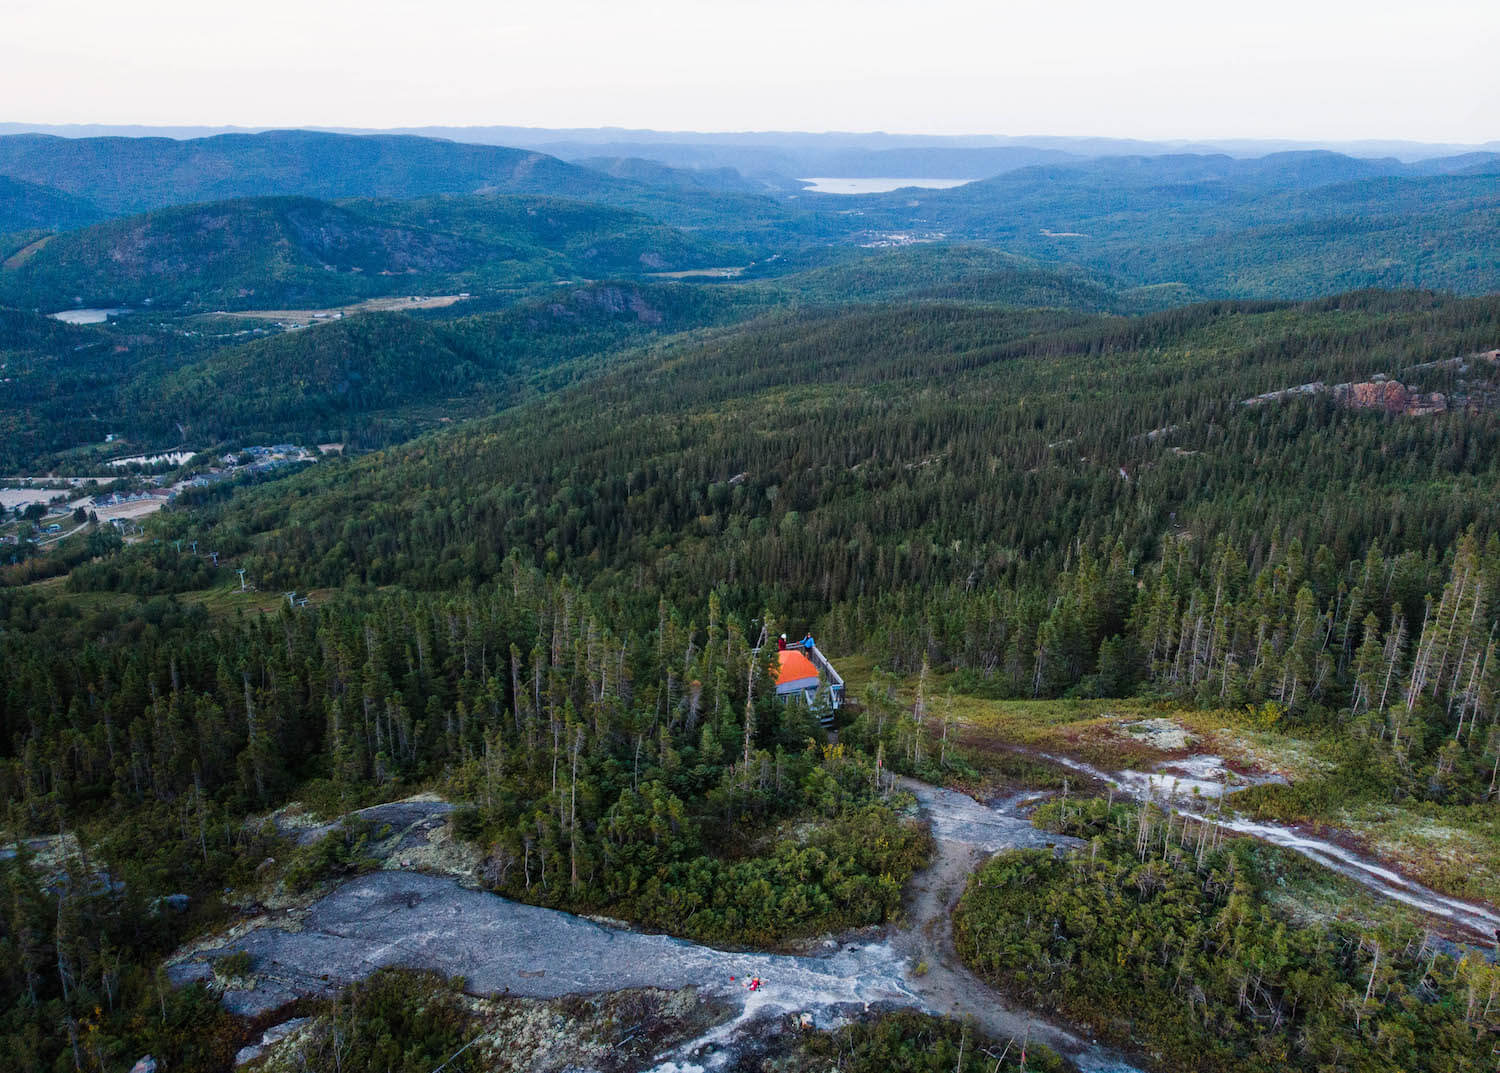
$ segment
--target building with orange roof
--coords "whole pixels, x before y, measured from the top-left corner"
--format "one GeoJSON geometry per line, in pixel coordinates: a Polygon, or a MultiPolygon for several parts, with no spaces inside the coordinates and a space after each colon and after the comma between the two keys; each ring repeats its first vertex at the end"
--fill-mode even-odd
{"type": "Polygon", "coordinates": [[[779,664],[777,670],[776,694],[785,702],[797,697],[809,704],[813,703],[821,686],[826,687],[828,703],[836,710],[842,703],[844,684],[842,679],[816,646],[795,644],[778,651],[779,664]]]}

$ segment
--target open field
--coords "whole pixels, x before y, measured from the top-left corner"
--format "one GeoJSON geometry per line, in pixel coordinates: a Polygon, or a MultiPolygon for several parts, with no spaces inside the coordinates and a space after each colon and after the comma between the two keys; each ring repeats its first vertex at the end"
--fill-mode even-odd
{"type": "Polygon", "coordinates": [[[89,508],[94,511],[101,522],[117,519],[135,519],[147,516],[161,510],[168,500],[164,497],[154,497],[129,502],[89,508]]]}
{"type": "Polygon", "coordinates": [[[54,236],[46,235],[20,248],[0,263],[0,267],[7,269],[17,269],[23,266],[39,252],[54,236]]]}
{"type": "Polygon", "coordinates": [[[751,266],[724,266],[720,267],[699,268],[676,271],[649,273],[647,278],[660,279],[721,278],[727,279],[740,277],[751,266]]]}
{"type": "MultiPolygon", "coordinates": [[[[1271,730],[1258,712],[1246,710],[1189,710],[1168,702],[1134,698],[1029,700],[987,698],[959,691],[953,675],[932,674],[927,689],[929,708],[939,720],[948,713],[961,746],[972,753],[980,770],[999,756],[1019,751],[1061,754],[1107,770],[1146,767],[1207,752],[1223,758],[1229,767],[1244,774],[1280,775],[1288,779],[1310,777],[1326,769],[1326,762],[1318,758],[1316,743],[1271,730]]],[[[833,660],[847,681],[849,696],[858,699],[875,676],[873,664],[859,655],[833,660]]],[[[903,706],[913,703],[918,685],[915,676],[896,680],[895,695],[903,706]]]]}
{"type": "Polygon", "coordinates": [[[1334,818],[1335,825],[1346,831],[1371,852],[1427,886],[1465,898],[1500,902],[1500,816],[1493,805],[1441,806],[1423,803],[1404,805],[1364,805],[1339,812],[1334,818]]]}
{"type": "Polygon", "coordinates": [[[268,320],[280,323],[306,326],[319,322],[367,312],[407,311],[446,308],[464,300],[467,295],[444,295],[440,296],[395,296],[374,298],[348,305],[316,309],[247,310],[230,312],[215,312],[209,316],[257,320],[268,320]]]}
{"type": "Polygon", "coordinates": [[[66,496],[65,492],[58,490],[40,490],[0,488],[0,508],[11,510],[31,503],[40,501],[45,502],[53,496],[66,496]]]}

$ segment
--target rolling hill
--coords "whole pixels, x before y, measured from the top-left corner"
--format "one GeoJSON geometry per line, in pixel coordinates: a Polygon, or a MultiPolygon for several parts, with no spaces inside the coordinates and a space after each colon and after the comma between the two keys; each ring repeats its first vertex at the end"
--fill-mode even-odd
{"type": "Polygon", "coordinates": [[[206,308],[280,307],[351,300],[389,291],[397,285],[393,277],[426,279],[455,272],[483,257],[482,246],[451,236],[387,225],[343,208],[305,198],[273,198],[177,207],[57,235],[21,266],[0,270],[0,294],[10,306],[64,308],[69,305],[155,305],[206,308]]]}
{"type": "Polygon", "coordinates": [[[752,315],[764,299],[678,285],[614,282],[572,288],[492,314],[436,320],[391,313],[365,314],[210,352],[163,376],[151,371],[126,385],[114,407],[120,425],[150,435],[187,435],[199,443],[243,436],[341,440],[368,447],[393,442],[439,422],[501,409],[528,393],[562,385],[606,367],[615,352],[647,339],[752,315]]]}
{"type": "MultiPolygon", "coordinates": [[[[1493,499],[1477,491],[1493,484],[1500,419],[1490,407],[1412,418],[1349,410],[1319,396],[1248,408],[1245,397],[1301,383],[1359,381],[1496,345],[1500,313],[1496,300],[1363,293],[1306,305],[1210,303],[1135,318],[924,303],[785,314],[643,352],[500,413],[323,476],[302,477],[298,491],[256,497],[224,519],[239,532],[253,515],[264,532],[255,562],[282,587],[362,582],[426,587],[467,568],[477,583],[510,552],[617,594],[700,602],[712,590],[744,607],[783,606],[798,617],[850,602],[850,617],[829,617],[851,644],[876,642],[879,618],[913,636],[950,636],[944,659],[961,649],[962,618],[924,621],[914,585],[964,603],[964,593],[1049,586],[1082,546],[1119,547],[1131,561],[1153,561],[1187,531],[1196,550],[1221,538],[1245,549],[1294,539],[1308,549],[1327,543],[1340,566],[1376,542],[1388,553],[1448,545],[1470,523],[1500,523],[1493,499]],[[427,489],[421,509],[402,506],[408,488],[427,489]]],[[[1439,368],[1423,390],[1456,390],[1439,368]]],[[[908,661],[916,643],[890,642],[908,661]]],[[[1012,688],[1030,688],[1029,663],[1012,688]]],[[[1003,615],[1032,614],[1012,602],[1003,615]]]]}
{"type": "MultiPolygon", "coordinates": [[[[590,168],[532,151],[398,135],[361,136],[292,131],[188,139],[60,138],[37,135],[0,136],[0,212],[9,189],[15,226],[72,227],[88,221],[90,213],[119,214],[187,201],[284,196],[319,198],[393,227],[443,233],[445,238],[370,236],[374,248],[408,247],[414,265],[397,255],[362,257],[361,271],[425,274],[427,265],[469,291],[535,281],[790,259],[820,248],[887,245],[938,238],[985,243],[1048,262],[1068,262],[1129,284],[1221,297],[1304,298],[1365,286],[1421,286],[1478,294],[1500,286],[1500,251],[1492,224],[1500,207],[1500,176],[1492,153],[1478,152],[1406,162],[1321,151],[1285,151],[1250,158],[1212,152],[1078,157],[1043,146],[780,146],[773,154],[794,154],[796,170],[990,176],[954,189],[856,197],[800,193],[783,180],[726,170],[710,143],[664,142],[663,157],[600,156],[600,143],[582,143],[590,168]],[[598,218],[579,223],[586,210],[525,209],[550,218],[573,217],[570,236],[549,235],[503,203],[504,194],[561,198],[594,206],[598,218]],[[559,258],[510,249],[476,260],[460,248],[466,242],[517,244],[522,237],[559,258]],[[442,265],[447,247],[469,275],[442,265]],[[642,217],[609,216],[607,207],[642,217]]],[[[332,277],[314,288],[308,270],[329,263],[334,277],[345,271],[348,251],[313,249],[293,235],[270,275],[249,264],[191,289],[173,284],[164,301],[223,303],[242,290],[327,294],[332,300],[384,292],[366,280],[332,277]]],[[[0,279],[0,300],[27,306],[89,294],[116,301],[88,272],[89,252],[63,244],[29,270],[41,289],[0,279]],[[68,259],[80,270],[45,276],[43,262],[68,259]]],[[[121,247],[106,231],[86,240],[116,256],[121,247]]],[[[138,233],[127,240],[160,253],[151,235],[138,233]]],[[[126,252],[124,276],[139,272],[138,257],[126,252]]]]}
{"type": "MultiPolygon", "coordinates": [[[[0,457],[8,468],[55,465],[61,451],[93,451],[106,432],[115,432],[143,448],[244,437],[336,439],[364,446],[387,446],[447,418],[477,415],[602,373],[628,348],[665,336],[741,321],[784,307],[831,307],[892,301],[1122,313],[1166,304],[1121,290],[1115,282],[1066,266],[1048,266],[982,247],[935,245],[896,250],[848,252],[817,268],[709,284],[624,278],[564,287],[551,284],[540,297],[495,303],[477,299],[425,313],[357,314],[245,342],[256,321],[184,315],[156,308],[98,326],[74,328],[35,314],[7,310],[0,362],[9,364],[12,381],[0,387],[0,405],[13,415],[0,457]]],[[[463,230],[488,250],[506,235],[523,251],[529,242],[552,242],[564,248],[544,264],[602,264],[623,238],[609,229],[637,221],[630,213],[538,199],[443,199],[369,206],[393,211],[412,230],[468,222],[463,230]]],[[[640,269],[638,247],[623,245],[625,266],[640,269]]]]}
{"type": "Polygon", "coordinates": [[[306,198],[260,198],[175,207],[56,235],[21,258],[0,265],[0,303],[29,309],[150,304],[159,309],[272,309],[329,306],[379,295],[508,289],[569,278],[651,273],[707,266],[744,257],[744,251],[697,238],[630,211],[550,199],[475,196],[404,201],[364,201],[333,204],[306,198]]]}
{"type": "Polygon", "coordinates": [[[1071,262],[1144,285],[1184,282],[1203,295],[1266,298],[1305,298],[1370,286],[1427,286],[1474,294],[1500,289],[1500,175],[1482,169],[1439,175],[1386,174],[1386,164],[1318,153],[1241,160],[1225,157],[1110,158],[1078,166],[1029,168],[950,190],[845,198],[872,231],[908,228],[917,217],[928,230],[987,243],[1045,260],[1071,262]],[[1320,258],[1316,247],[1332,238],[1340,249],[1320,258]]]}
{"type": "Polygon", "coordinates": [[[960,301],[1017,308],[1054,308],[1096,312],[1138,312],[1163,305],[1148,295],[1134,293],[1116,280],[1068,264],[1046,263],[981,245],[930,243],[889,250],[861,250],[827,258],[831,263],[774,277],[776,286],[810,302],[960,301]]]}

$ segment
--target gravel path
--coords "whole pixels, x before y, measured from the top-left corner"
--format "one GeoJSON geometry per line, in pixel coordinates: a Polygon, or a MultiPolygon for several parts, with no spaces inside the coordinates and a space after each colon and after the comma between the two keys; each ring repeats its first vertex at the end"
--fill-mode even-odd
{"type": "Polygon", "coordinates": [[[1134,1069],[1118,1056],[1029,1011],[1011,1006],[962,963],[953,944],[953,912],[971,874],[994,853],[1008,849],[1053,847],[1059,851],[1084,844],[1079,840],[1038,830],[1026,816],[1027,808],[1048,795],[1022,793],[985,806],[961,793],[902,778],[898,785],[914,794],[929,819],[936,843],[936,856],[931,866],[914,878],[906,893],[906,924],[893,936],[892,944],[913,966],[924,965],[925,973],[908,975],[908,982],[926,1011],[959,1018],[972,1017],[987,1034],[999,1039],[1012,1038],[1044,1043],[1067,1055],[1088,1073],[1129,1073],[1134,1069]]]}

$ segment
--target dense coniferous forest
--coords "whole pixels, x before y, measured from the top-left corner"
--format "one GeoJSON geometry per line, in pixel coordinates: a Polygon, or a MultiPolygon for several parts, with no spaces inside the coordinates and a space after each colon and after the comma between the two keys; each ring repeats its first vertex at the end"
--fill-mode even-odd
{"type": "Polygon", "coordinates": [[[745,248],[706,240],[636,212],[557,199],[488,196],[399,202],[360,200],[336,204],[306,198],[272,197],[178,206],[45,237],[13,254],[0,269],[0,302],[23,308],[142,306],[196,311],[328,307],[384,295],[510,291],[572,278],[631,275],[743,263],[749,257],[745,248]]]}
{"type": "MultiPolygon", "coordinates": [[[[158,983],[140,961],[163,955],[164,910],[145,905],[148,890],[190,894],[200,923],[224,913],[223,888],[248,884],[259,860],[290,849],[240,820],[293,792],[339,813],[436,779],[471,806],[456,820],[459,833],[485,846],[484,882],[500,893],[539,904],[611,913],[703,940],[776,944],[794,936],[881,922],[899,907],[902,880],[925,858],[928,837],[881,798],[876,770],[863,754],[825,746],[810,710],[776,702],[765,675],[775,649],[756,651],[744,624],[712,605],[700,631],[664,604],[651,635],[621,633],[580,593],[517,566],[468,596],[371,597],[326,610],[218,621],[164,596],[122,613],[74,614],[42,599],[8,596],[0,724],[7,740],[26,743],[1,775],[11,825],[20,832],[72,831],[101,841],[103,879],[69,871],[63,879],[21,854],[6,869],[15,907],[5,929],[6,1061],[13,1069],[52,1065],[68,1045],[46,1026],[64,1022],[72,1035],[86,1018],[103,1047],[154,1047],[187,1062],[191,1045],[154,1020],[158,983]],[[814,835],[793,841],[777,830],[789,816],[812,822],[814,835]]],[[[336,834],[288,867],[292,883],[309,883],[359,865],[336,834]]]]}
{"type": "Polygon", "coordinates": [[[1349,727],[1395,750],[1396,768],[1371,791],[1479,802],[1494,792],[1494,696],[1500,670],[1491,647],[1500,563],[1495,510],[1496,367],[1487,358],[1404,372],[1479,350],[1500,333],[1495,302],[1365,294],[1301,306],[1202,306],[1129,320],[935,306],[784,318],[704,344],[668,344],[619,369],[464,430],[307,476],[233,503],[177,530],[218,542],[274,587],[401,586],[435,590],[492,579],[512,554],[543,570],[570,573],[649,629],[658,592],[702,615],[710,591],[749,612],[768,606],[797,621],[814,622],[837,650],[868,650],[891,669],[913,673],[925,662],[961,670],[975,686],[1003,696],[1116,695],[1140,689],[1212,707],[1274,702],[1294,720],[1349,727]],[[1354,410],[1316,393],[1245,405],[1263,391],[1309,383],[1359,381],[1382,373],[1446,390],[1454,406],[1426,416],[1354,410]]]}
{"type": "MultiPolygon", "coordinates": [[[[98,466],[72,449],[116,434],[141,447],[171,448],[188,439],[200,444],[243,439],[343,442],[359,448],[386,447],[436,425],[439,419],[490,413],[533,391],[589,376],[620,351],[651,337],[728,324],[781,307],[825,307],[893,300],[975,302],[1131,313],[1170,304],[1168,295],[1122,289],[1118,282],[977,247],[948,247],[825,255],[733,287],[636,278],[554,287],[540,297],[482,294],[444,308],[371,314],[313,325],[316,330],[280,331],[271,319],[133,314],[102,325],[68,326],[33,313],[1,309],[0,360],[10,375],[0,387],[8,406],[1,415],[0,470],[17,471],[43,466],[92,474],[98,466]]],[[[554,227],[521,211],[487,213],[491,221],[521,217],[541,240],[572,241],[564,205],[550,203],[563,220],[554,227]]]]}
{"type": "Polygon", "coordinates": [[[204,446],[263,441],[338,442],[360,449],[389,446],[455,417],[485,415],[539,390],[588,375],[619,352],[654,336],[703,328],[752,316],[777,301],[776,292],[761,288],[727,292],[662,283],[624,281],[571,287],[488,312],[472,312],[468,303],[457,304],[443,317],[403,312],[365,313],[295,331],[267,330],[265,321],[197,317],[186,331],[170,320],[136,317],[102,326],[68,326],[31,313],[0,309],[8,337],[2,364],[15,375],[0,387],[8,404],[1,416],[0,469],[58,468],[83,474],[98,473],[98,456],[119,453],[101,442],[112,432],[141,447],[172,448],[189,439],[204,446]]]}

